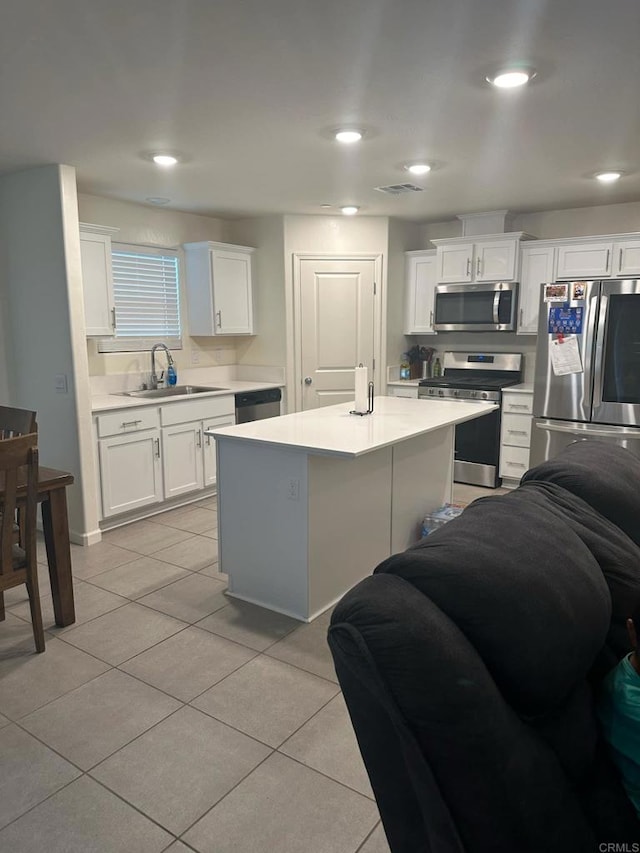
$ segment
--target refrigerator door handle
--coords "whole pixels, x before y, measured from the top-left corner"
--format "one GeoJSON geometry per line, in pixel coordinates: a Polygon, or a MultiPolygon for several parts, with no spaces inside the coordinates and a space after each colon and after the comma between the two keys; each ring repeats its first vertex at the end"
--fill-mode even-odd
{"type": "Polygon", "coordinates": [[[607,429],[590,426],[579,428],[575,426],[565,424],[545,423],[538,422],[534,425],[541,430],[557,432],[568,433],[578,436],[598,436],[619,439],[636,439],[640,440],[640,429],[631,430],[619,429],[607,429]]]}

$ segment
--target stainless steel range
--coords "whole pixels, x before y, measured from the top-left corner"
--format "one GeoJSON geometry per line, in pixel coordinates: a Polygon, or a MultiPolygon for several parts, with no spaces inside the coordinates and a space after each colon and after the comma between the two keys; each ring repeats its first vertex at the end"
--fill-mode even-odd
{"type": "MultiPolygon", "coordinates": [[[[442,399],[466,401],[475,400],[479,402],[494,401],[501,405],[502,388],[522,382],[522,355],[518,353],[490,353],[444,352],[444,376],[421,380],[417,396],[422,399],[442,399]]],[[[455,434],[455,450],[454,481],[495,488],[502,483],[498,475],[500,439],[500,408],[489,415],[458,425],[455,434]]]]}

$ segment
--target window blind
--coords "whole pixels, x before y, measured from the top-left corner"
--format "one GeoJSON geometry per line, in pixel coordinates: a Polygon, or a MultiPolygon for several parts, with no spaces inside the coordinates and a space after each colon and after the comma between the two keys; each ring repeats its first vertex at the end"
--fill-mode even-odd
{"type": "Polygon", "coordinates": [[[137,254],[113,250],[112,256],[114,291],[116,310],[116,337],[142,337],[147,338],[180,337],[180,321],[178,291],[178,264],[176,256],[137,254]]]}

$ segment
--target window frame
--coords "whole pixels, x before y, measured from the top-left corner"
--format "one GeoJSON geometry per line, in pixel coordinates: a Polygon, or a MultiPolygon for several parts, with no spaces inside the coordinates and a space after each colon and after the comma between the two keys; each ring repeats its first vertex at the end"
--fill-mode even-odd
{"type": "Polygon", "coordinates": [[[170,336],[161,336],[153,338],[145,337],[117,337],[117,319],[118,313],[114,295],[114,300],[116,319],[116,331],[112,337],[98,339],[97,348],[99,353],[150,352],[154,344],[163,343],[171,350],[179,350],[183,348],[184,329],[183,324],[183,257],[181,249],[137,244],[132,244],[113,241],[111,245],[112,261],[114,252],[128,252],[133,254],[160,257],[175,257],[177,262],[177,287],[178,315],[180,327],[180,337],[170,336]]]}

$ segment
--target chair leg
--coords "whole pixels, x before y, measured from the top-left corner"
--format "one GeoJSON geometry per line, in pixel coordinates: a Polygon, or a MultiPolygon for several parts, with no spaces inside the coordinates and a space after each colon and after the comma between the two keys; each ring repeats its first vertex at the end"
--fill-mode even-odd
{"type": "Polygon", "coordinates": [[[37,575],[37,567],[33,568],[28,577],[27,583],[34,639],[37,653],[45,652],[45,642],[37,575]]]}

